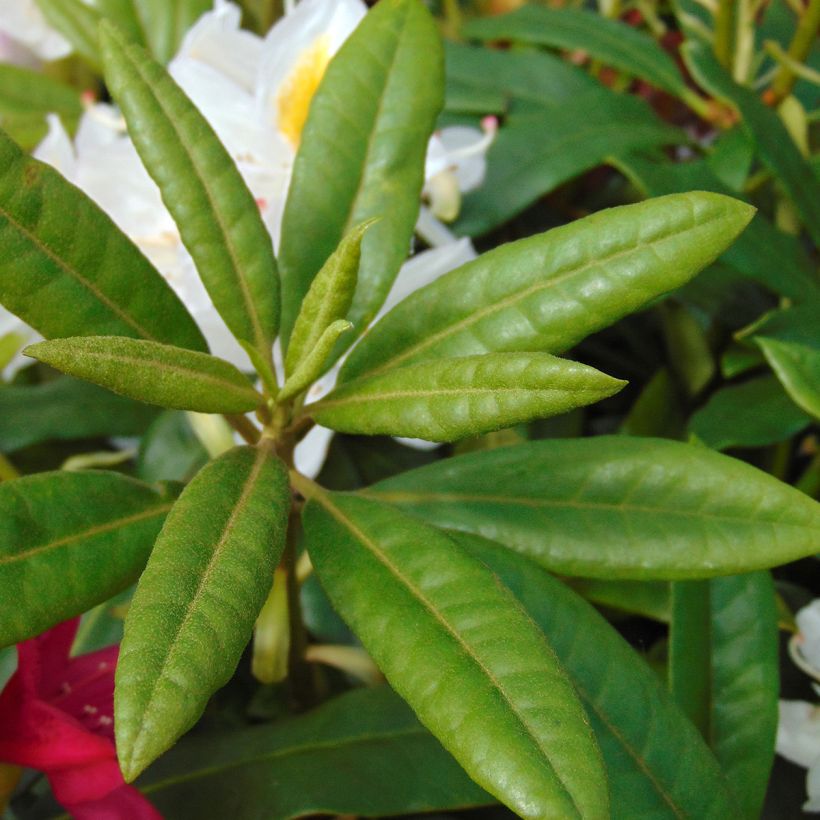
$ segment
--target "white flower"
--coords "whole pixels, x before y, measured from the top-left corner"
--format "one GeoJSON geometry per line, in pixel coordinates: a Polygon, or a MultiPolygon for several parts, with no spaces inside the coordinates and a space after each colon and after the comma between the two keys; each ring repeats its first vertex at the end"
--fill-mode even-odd
{"type": "Polygon", "coordinates": [[[0,62],[6,62],[33,67],[41,60],[49,61],[58,59],[68,55],[71,51],[71,46],[60,33],[54,30],[46,21],[35,0],[0,0],[0,62]]]}
{"type": "Polygon", "coordinates": [[[26,324],[9,312],[0,307],[0,378],[5,379],[11,379],[18,370],[25,365],[30,364],[31,360],[25,358],[19,351],[28,344],[38,341],[40,337],[26,324]]]}

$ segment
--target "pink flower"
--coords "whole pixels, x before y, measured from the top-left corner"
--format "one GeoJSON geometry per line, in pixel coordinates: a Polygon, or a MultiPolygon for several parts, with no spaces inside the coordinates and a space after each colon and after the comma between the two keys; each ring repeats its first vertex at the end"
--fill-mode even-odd
{"type": "Polygon", "coordinates": [[[113,729],[113,686],[118,646],[73,658],[68,656],[80,621],[76,619],[56,626],[42,635],[18,645],[18,669],[0,695],[0,761],[41,770],[47,775],[55,797],[77,820],[161,820],[161,816],[138,790],[124,783],[116,757],[113,729]]]}

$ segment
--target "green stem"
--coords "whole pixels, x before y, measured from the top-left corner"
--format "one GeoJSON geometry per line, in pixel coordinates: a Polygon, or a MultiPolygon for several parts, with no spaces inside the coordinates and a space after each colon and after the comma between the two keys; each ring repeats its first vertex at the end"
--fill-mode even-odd
{"type": "Polygon", "coordinates": [[[260,432],[245,416],[239,415],[232,415],[226,414],[225,418],[230,424],[248,444],[255,445],[260,440],[260,432]]]}
{"type": "MultiPolygon", "coordinates": [[[[788,56],[797,63],[803,63],[807,57],[817,36],[820,25],[820,0],[810,0],[808,7],[799,19],[795,33],[787,51],[788,56]]],[[[782,63],[771,87],[775,100],[780,100],[789,95],[797,79],[797,75],[787,63],[782,63]]]]}
{"type": "Polygon", "coordinates": [[[731,70],[733,58],[734,4],[734,0],[718,0],[718,8],[715,16],[714,49],[715,56],[724,67],[731,70]]]}
{"type": "Polygon", "coordinates": [[[20,477],[20,474],[14,466],[4,455],[0,453],[0,481],[6,481],[15,479],[20,477]]]}

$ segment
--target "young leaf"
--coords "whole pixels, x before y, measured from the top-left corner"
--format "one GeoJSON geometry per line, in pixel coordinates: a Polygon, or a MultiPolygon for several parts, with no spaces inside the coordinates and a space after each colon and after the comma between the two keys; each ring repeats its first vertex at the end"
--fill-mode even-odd
{"type": "Polygon", "coordinates": [[[41,342],[27,347],[24,353],[70,375],[87,380],[133,399],[170,408],[213,413],[240,413],[252,411],[263,402],[263,398],[244,375],[229,362],[207,354],[155,343],[113,336],[84,336],[41,342]]]}
{"type": "Polygon", "coordinates": [[[656,676],[606,620],[567,587],[527,559],[478,536],[456,533],[452,536],[473,555],[497,573],[549,639],[580,696],[590,718],[606,764],[612,807],[612,817],[722,820],[733,815],[735,799],[712,754],[689,721],[683,716],[656,676]]]}
{"type": "Polygon", "coordinates": [[[116,676],[115,697],[115,722],[118,754],[124,777],[131,781],[196,722],[211,695],[229,679],[250,636],[253,624],[270,588],[273,573],[284,545],[290,498],[285,466],[265,448],[239,447],[207,465],[188,485],[167,518],[129,608],[116,676]]]}
{"type": "Polygon", "coordinates": [[[704,581],[673,583],[673,615],[670,632],[670,678],[673,694],[696,711],[698,725],[715,753],[743,808],[743,816],[759,817],[773,760],[779,697],[777,608],[771,576],[767,571],[704,581]]]}
{"type": "Polygon", "coordinates": [[[376,220],[370,220],[356,227],[346,235],[314,279],[303,301],[288,344],[285,365],[287,375],[292,374],[309,354],[313,351],[322,335],[332,323],[345,319],[352,303],[357,281],[361,252],[361,244],[367,230],[376,220]]]}
{"type": "Polygon", "coordinates": [[[626,384],[585,365],[541,353],[496,353],[418,363],[347,383],[319,402],[306,407],[304,412],[320,424],[342,432],[416,437],[432,441],[452,441],[560,413],[601,400],[617,392],[626,384]]]}
{"type": "Polygon", "coordinates": [[[607,818],[607,787],[597,749],[576,695],[543,637],[490,572],[442,533],[386,505],[355,497],[319,493],[308,503],[304,515],[307,546],[320,579],[338,611],[348,621],[391,684],[476,782],[523,817],[607,818]]]}
{"type": "Polygon", "coordinates": [[[283,820],[310,815],[330,814],[369,817],[460,809],[490,804],[493,799],[477,786],[416,718],[404,702],[386,686],[352,690],[303,715],[260,726],[211,737],[186,739],[157,762],[140,782],[140,788],[167,816],[182,820],[199,820],[203,817],[248,816],[261,813],[269,820],[283,820]]]}
{"type": "Polygon", "coordinates": [[[178,225],[183,242],[193,258],[203,282],[218,311],[236,338],[253,346],[268,360],[270,349],[277,330],[279,307],[279,285],[271,239],[252,195],[233,162],[206,120],[164,69],[137,45],[130,45],[110,24],[102,23],[99,36],[107,83],[122,109],[137,151],[162,193],[163,200],[178,225]]]}
{"type": "Polygon", "coordinates": [[[48,23],[66,38],[77,52],[81,55],[95,68],[100,66],[100,58],[96,35],[97,27],[102,19],[98,11],[81,0],[35,0],[48,23]]]}
{"type": "Polygon", "coordinates": [[[427,143],[443,101],[443,62],[439,37],[432,17],[419,0],[383,0],[368,13],[331,62],[311,104],[300,143],[283,220],[280,259],[284,288],[282,336],[288,340],[303,298],[317,272],[348,231],[370,218],[381,217],[363,241],[356,293],[348,318],[360,331],[380,308],[406,255],[418,213],[427,143]]]}
{"type": "Polygon", "coordinates": [[[556,353],[566,350],[591,333],[617,321],[661,295],[685,283],[729,245],[751,219],[753,208],[724,196],[695,192],[607,210],[539,235],[496,248],[412,294],[380,321],[351,353],[340,372],[341,381],[424,360],[499,351],[540,351],[556,353]]]}
{"type": "Polygon", "coordinates": [[[0,303],[48,338],[83,335],[120,335],[179,345],[197,350],[207,350],[207,346],[197,326],[173,291],[135,246],[94,203],[50,167],[26,156],[7,136],[0,131],[0,246],[5,251],[0,257],[0,303]]]}
{"type": "Polygon", "coordinates": [[[546,440],[466,455],[436,463],[378,483],[366,491],[368,496],[396,505],[439,525],[482,534],[529,556],[556,572],[584,577],[639,579],[702,578],[770,567],[813,554],[820,525],[820,503],[752,467],[702,447],[657,439],[601,436],[587,439],[546,440]]]}
{"type": "Polygon", "coordinates": [[[32,637],[95,606],[133,583],[144,566],[163,521],[173,502],[170,494],[116,473],[90,471],[43,473],[0,483],[0,599],[7,603],[0,611],[0,646],[6,646],[32,637]]]}
{"type": "Polygon", "coordinates": [[[762,350],[769,364],[788,393],[797,405],[820,420],[820,345],[813,346],[758,335],[755,340],[762,350]]]}

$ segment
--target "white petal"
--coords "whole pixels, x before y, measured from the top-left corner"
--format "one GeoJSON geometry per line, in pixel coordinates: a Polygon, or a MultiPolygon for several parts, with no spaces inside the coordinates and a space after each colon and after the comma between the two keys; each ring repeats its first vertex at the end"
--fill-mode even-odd
{"type": "Polygon", "coordinates": [[[799,645],[800,653],[806,661],[820,673],[820,599],[815,599],[812,603],[798,611],[796,615],[796,621],[802,640],[799,645]]]}
{"type": "Polygon", "coordinates": [[[32,359],[23,356],[19,351],[26,346],[42,339],[38,333],[11,312],[0,306],[0,340],[12,334],[16,337],[19,348],[18,352],[0,372],[3,379],[10,379],[22,368],[33,363],[32,359]]]}
{"type": "Polygon", "coordinates": [[[441,442],[432,442],[421,439],[400,437],[395,437],[395,440],[401,444],[417,450],[426,452],[431,451],[441,446],[441,442]]]}
{"type": "Polygon", "coordinates": [[[815,813],[820,812],[820,756],[809,768],[806,780],[806,787],[808,798],[809,798],[803,806],[803,811],[815,813]]]}
{"type": "Polygon", "coordinates": [[[792,762],[805,767],[810,766],[820,755],[820,713],[814,705],[804,701],[780,700],[779,705],[779,720],[777,734],[776,749],[779,754],[792,762]]]}
{"type": "Polygon", "coordinates": [[[71,47],[67,40],[47,23],[45,18],[34,0],[0,0],[0,30],[13,40],[30,50],[38,57],[47,61],[59,59],[71,53],[71,47]]]}
{"type": "Polygon", "coordinates": [[[449,167],[449,160],[447,155],[447,151],[443,142],[438,134],[433,134],[428,143],[425,164],[425,180],[428,180],[449,167]]]}
{"type": "Polygon", "coordinates": [[[69,180],[74,180],[76,167],[76,158],[74,148],[70,138],[58,116],[53,113],[47,116],[48,130],[47,134],[33,152],[35,158],[52,166],[69,180]]]}
{"type": "Polygon", "coordinates": [[[321,426],[315,426],[296,447],[294,453],[294,465],[297,471],[311,479],[315,478],[319,473],[324,463],[334,432],[321,426]]]}
{"type": "Polygon", "coordinates": [[[449,166],[453,168],[461,191],[468,192],[477,188],[482,184],[486,173],[486,153],[493,139],[477,129],[465,126],[454,126],[443,129],[439,134],[439,138],[443,144],[449,166]]]}

